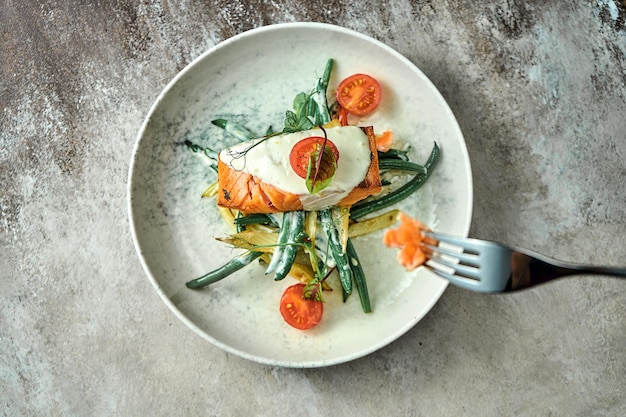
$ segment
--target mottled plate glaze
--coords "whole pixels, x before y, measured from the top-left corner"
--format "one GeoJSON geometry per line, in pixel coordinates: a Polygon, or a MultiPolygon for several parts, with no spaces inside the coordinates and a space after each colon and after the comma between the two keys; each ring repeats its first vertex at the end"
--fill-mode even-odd
{"type": "Polygon", "coordinates": [[[228,229],[219,218],[213,200],[201,199],[200,195],[215,178],[204,162],[192,155],[182,143],[186,140],[219,149],[229,142],[224,133],[209,122],[220,117],[233,119],[262,134],[269,126],[282,127],[284,111],[290,108],[296,93],[312,89],[328,58],[336,59],[329,95],[340,80],[355,72],[369,73],[379,80],[384,91],[381,105],[374,115],[358,122],[380,130],[392,127],[396,139],[412,143],[414,161],[425,161],[435,140],[442,148],[442,158],[435,174],[413,199],[404,203],[402,208],[437,230],[465,236],[469,229],[472,205],[472,183],[470,166],[463,136],[451,111],[438,91],[422,72],[396,51],[373,39],[340,27],[314,23],[294,23],[268,26],[245,32],[214,47],[192,62],[169,83],[151,108],[140,130],[129,173],[128,200],[131,229],[140,260],[153,286],[176,316],[203,338],[230,353],[265,364],[293,367],[321,367],[350,361],[380,349],[407,332],[431,309],[448,284],[422,268],[407,274],[395,261],[396,251],[382,247],[380,233],[355,240],[368,280],[373,313],[363,314],[356,293],[344,305],[339,288],[326,296],[325,314],[321,323],[309,332],[298,331],[285,324],[278,310],[279,300],[284,288],[294,282],[289,278],[277,283],[256,264],[203,290],[188,290],[185,282],[219,266],[233,254],[233,250],[213,239],[227,233],[228,229]]]}

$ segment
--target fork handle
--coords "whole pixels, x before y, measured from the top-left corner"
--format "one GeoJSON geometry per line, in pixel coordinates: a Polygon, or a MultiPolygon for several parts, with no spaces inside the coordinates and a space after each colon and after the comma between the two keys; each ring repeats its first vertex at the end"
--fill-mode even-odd
{"type": "Polygon", "coordinates": [[[602,275],[626,278],[626,269],[610,267],[578,265],[544,260],[518,252],[513,252],[511,259],[511,276],[507,288],[509,290],[516,290],[531,287],[537,285],[563,277],[583,274],[602,275]]]}

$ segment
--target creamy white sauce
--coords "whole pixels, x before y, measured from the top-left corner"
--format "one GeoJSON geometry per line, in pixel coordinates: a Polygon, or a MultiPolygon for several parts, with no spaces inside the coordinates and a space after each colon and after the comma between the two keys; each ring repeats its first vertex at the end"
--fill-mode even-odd
{"type": "Polygon", "coordinates": [[[272,137],[268,139],[255,139],[251,141],[241,143],[226,149],[219,154],[220,160],[234,169],[254,175],[264,182],[287,192],[299,195],[305,210],[316,210],[336,204],[347,195],[365,178],[371,161],[371,153],[367,136],[357,125],[325,129],[328,139],[334,143],[340,153],[335,174],[330,185],[319,193],[312,195],[307,190],[305,180],[297,175],[291,167],[289,160],[290,153],[294,145],[302,139],[312,136],[324,136],[324,132],[320,129],[315,129],[272,137]]]}

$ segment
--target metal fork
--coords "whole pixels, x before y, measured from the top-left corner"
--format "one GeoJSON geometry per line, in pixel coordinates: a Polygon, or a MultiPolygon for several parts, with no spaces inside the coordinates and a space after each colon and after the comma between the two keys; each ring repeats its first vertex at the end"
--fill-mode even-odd
{"type": "Polygon", "coordinates": [[[485,293],[497,293],[515,291],[528,288],[569,275],[584,274],[602,275],[626,278],[626,268],[583,265],[558,261],[530,251],[483,240],[459,237],[433,232],[423,232],[429,239],[424,240],[423,246],[429,258],[425,266],[454,285],[473,291],[485,293]]]}

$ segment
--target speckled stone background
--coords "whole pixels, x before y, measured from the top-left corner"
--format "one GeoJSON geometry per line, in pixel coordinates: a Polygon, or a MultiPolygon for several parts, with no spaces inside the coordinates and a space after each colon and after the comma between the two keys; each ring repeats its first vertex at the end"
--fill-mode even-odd
{"type": "Polygon", "coordinates": [[[626,2],[622,0],[566,1],[493,0],[472,2],[418,0],[308,1],[68,1],[0,0],[0,378],[0,414],[8,416],[280,416],[285,415],[438,416],[626,416],[626,280],[584,277],[574,278],[514,295],[485,296],[450,287],[423,321],[392,345],[360,360],[326,369],[300,370],[266,367],[223,353],[187,329],[164,305],[143,273],[130,237],[126,204],[126,182],[132,150],[139,126],[158,93],[179,70],[213,45],[247,29],[278,22],[321,21],[352,28],[387,43],[418,65],[441,91],[455,113],[466,138],[473,168],[475,201],[471,235],[526,246],[564,260],[626,266],[626,2]]]}

